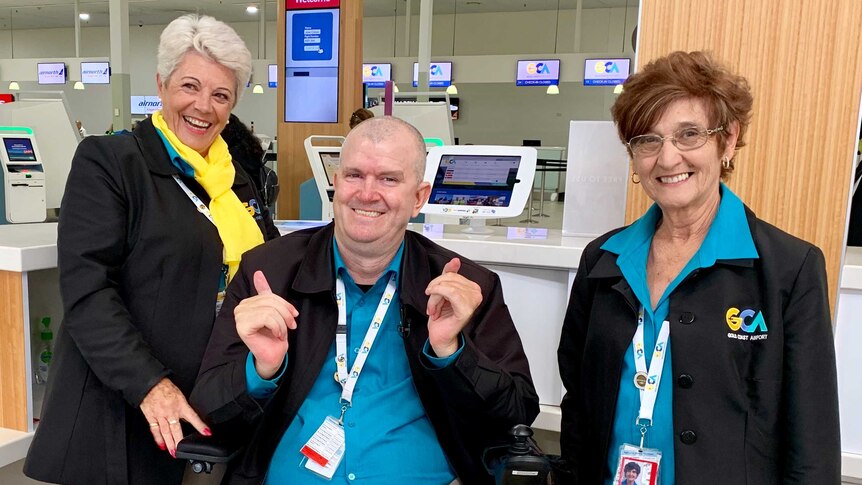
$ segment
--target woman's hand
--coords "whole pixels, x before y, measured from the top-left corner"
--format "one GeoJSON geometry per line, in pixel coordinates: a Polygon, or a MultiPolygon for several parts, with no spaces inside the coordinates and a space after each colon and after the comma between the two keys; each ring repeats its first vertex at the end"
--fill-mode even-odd
{"type": "Polygon", "coordinates": [[[167,449],[173,458],[175,457],[177,445],[183,438],[183,432],[179,420],[184,420],[190,424],[203,435],[208,436],[212,434],[210,430],[188,403],[182,392],[168,378],[164,378],[149,391],[139,406],[148,422],[156,444],[163,450],[167,449]]]}

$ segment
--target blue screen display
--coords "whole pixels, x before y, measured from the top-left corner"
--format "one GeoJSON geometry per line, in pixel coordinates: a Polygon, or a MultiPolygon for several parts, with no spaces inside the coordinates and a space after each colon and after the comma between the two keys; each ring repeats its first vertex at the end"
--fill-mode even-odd
{"type": "Polygon", "coordinates": [[[32,142],[29,138],[3,138],[4,145],[8,158],[9,162],[33,162],[37,161],[32,142]]]}

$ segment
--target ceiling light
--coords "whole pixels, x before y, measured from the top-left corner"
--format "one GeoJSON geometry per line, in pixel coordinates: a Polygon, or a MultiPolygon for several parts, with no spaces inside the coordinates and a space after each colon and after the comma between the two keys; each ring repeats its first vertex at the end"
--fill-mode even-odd
{"type": "Polygon", "coordinates": [[[258,6],[254,5],[250,5],[246,7],[246,10],[247,14],[253,15],[258,13],[258,6]]]}
{"type": "Polygon", "coordinates": [[[8,87],[9,90],[13,90],[15,91],[20,90],[20,86],[19,85],[16,81],[11,81],[8,87]]]}
{"type": "Polygon", "coordinates": [[[446,92],[447,93],[451,95],[456,95],[458,94],[458,90],[456,86],[453,84],[451,84],[447,87],[446,92]]]}
{"type": "Polygon", "coordinates": [[[76,90],[85,90],[85,85],[80,81],[76,81],[74,84],[73,89],[76,90]]]}
{"type": "Polygon", "coordinates": [[[547,89],[546,94],[551,95],[557,95],[560,93],[559,88],[557,85],[549,85],[547,89]]]}
{"type": "Polygon", "coordinates": [[[83,21],[89,21],[90,19],[90,14],[88,13],[83,12],[79,14],[79,19],[83,21]]]}
{"type": "Polygon", "coordinates": [[[257,83],[259,84],[255,84],[252,90],[252,93],[255,94],[263,94],[264,92],[264,90],[261,84],[257,83]]]}

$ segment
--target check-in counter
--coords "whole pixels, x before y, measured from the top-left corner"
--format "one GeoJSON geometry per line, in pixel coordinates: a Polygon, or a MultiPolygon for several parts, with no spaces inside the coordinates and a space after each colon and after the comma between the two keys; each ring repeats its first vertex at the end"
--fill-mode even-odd
{"type": "MultiPolygon", "coordinates": [[[[427,226],[415,224],[410,229],[423,233],[440,244],[495,271],[500,275],[506,300],[523,342],[541,403],[541,413],[534,424],[537,428],[555,431],[560,429],[559,404],[564,393],[556,361],[556,351],[571,286],[583,250],[590,238],[562,237],[560,230],[548,230],[544,239],[523,228],[495,227],[492,236],[465,235],[458,226],[427,226]]],[[[40,387],[33,381],[33,364],[36,360],[36,323],[41,316],[50,315],[59,323],[61,312],[57,278],[56,223],[0,226],[0,340],[3,350],[0,354],[0,467],[23,458],[29,445],[41,404],[40,387]]],[[[836,332],[836,348],[838,357],[843,459],[843,475],[862,479],[862,416],[857,409],[862,397],[862,380],[858,377],[862,364],[862,329],[858,317],[862,312],[862,248],[850,248],[847,252],[841,282],[836,332]]]]}
{"type": "MultiPolygon", "coordinates": [[[[0,355],[0,467],[23,458],[32,438],[45,387],[34,382],[34,364],[38,350],[38,329],[36,322],[43,316],[51,316],[55,326],[59,324],[62,315],[57,274],[56,223],[0,225],[0,344],[2,348],[0,355]]],[[[55,335],[58,328],[53,328],[55,335]]]]}

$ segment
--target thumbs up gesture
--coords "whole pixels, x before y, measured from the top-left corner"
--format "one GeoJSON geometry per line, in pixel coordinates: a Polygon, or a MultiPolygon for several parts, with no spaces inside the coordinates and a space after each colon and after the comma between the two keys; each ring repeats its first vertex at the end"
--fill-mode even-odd
{"type": "Polygon", "coordinates": [[[425,292],[429,297],[426,312],[429,317],[428,326],[429,342],[437,357],[445,358],[453,354],[459,347],[459,334],[467,324],[483,298],[479,285],[459,274],[461,263],[458,258],[454,258],[444,266],[442,274],[430,282],[425,292]]]}
{"type": "Polygon", "coordinates": [[[257,373],[262,379],[270,379],[281,367],[288,349],[288,330],[296,329],[296,319],[299,314],[294,306],[281,297],[273,293],[262,271],[255,271],[253,281],[257,295],[242,300],[234,309],[235,322],[238,335],[253,354],[257,373]]]}

